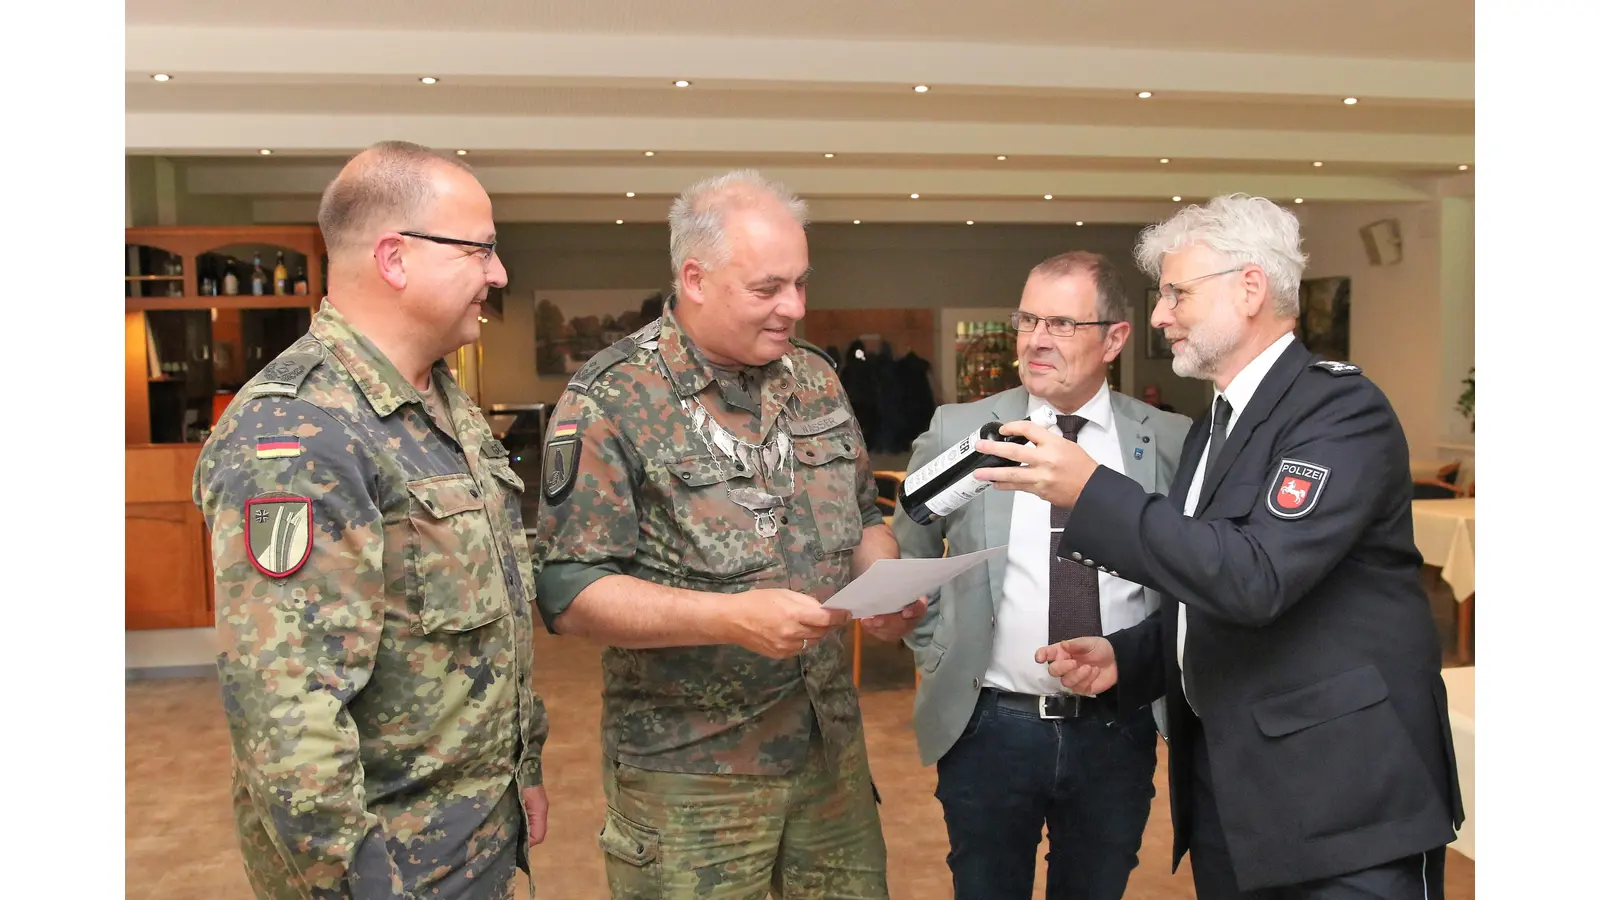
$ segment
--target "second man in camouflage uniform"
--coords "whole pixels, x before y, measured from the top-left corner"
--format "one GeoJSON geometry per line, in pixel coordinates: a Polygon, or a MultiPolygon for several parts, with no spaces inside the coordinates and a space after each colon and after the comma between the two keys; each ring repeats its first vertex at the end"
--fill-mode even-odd
{"type": "Polygon", "coordinates": [[[863,437],[827,358],[793,339],[794,324],[804,315],[808,262],[804,204],[754,172],[736,172],[697,184],[675,203],[669,220],[677,293],[660,319],[595,357],[578,373],[552,413],[544,463],[537,559],[539,608],[551,630],[604,641],[603,753],[608,812],[600,838],[613,897],[880,898],[887,895],[884,845],[867,763],[858,702],[839,630],[848,614],[820,605],[873,562],[897,554],[896,544],[875,505],[876,490],[863,437]]]}

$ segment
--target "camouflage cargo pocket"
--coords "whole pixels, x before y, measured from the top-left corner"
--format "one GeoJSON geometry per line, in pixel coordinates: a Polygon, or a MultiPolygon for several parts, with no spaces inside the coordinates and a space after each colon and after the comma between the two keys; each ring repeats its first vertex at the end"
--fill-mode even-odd
{"type": "Polygon", "coordinates": [[[820,551],[826,554],[855,549],[860,543],[863,529],[856,484],[856,460],[863,449],[851,434],[837,431],[811,437],[795,438],[795,456],[804,473],[804,487],[812,508],[820,551]]]}
{"type": "Polygon", "coordinates": [[[657,463],[668,473],[675,499],[673,528],[682,536],[682,540],[671,544],[682,548],[683,556],[677,562],[692,575],[720,582],[756,581],[761,573],[781,563],[781,557],[773,542],[756,534],[754,513],[734,502],[729,495],[730,488],[758,486],[747,471],[731,460],[708,455],[657,463]]]}
{"type": "Polygon", "coordinates": [[[605,821],[599,836],[599,846],[606,858],[607,879],[613,900],[652,900],[663,895],[660,868],[660,831],[640,825],[608,807],[605,821]]]}
{"type": "Polygon", "coordinates": [[[404,557],[408,592],[415,602],[423,632],[463,632],[494,622],[509,613],[509,598],[485,501],[470,474],[434,477],[406,483],[411,499],[409,514],[412,535],[404,557]]]}

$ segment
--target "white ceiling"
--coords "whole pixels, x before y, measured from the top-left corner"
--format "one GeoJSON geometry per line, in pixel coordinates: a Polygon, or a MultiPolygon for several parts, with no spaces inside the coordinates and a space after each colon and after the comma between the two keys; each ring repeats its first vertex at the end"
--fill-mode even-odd
{"type": "Polygon", "coordinates": [[[817,201],[818,218],[851,218],[870,208],[882,220],[1072,220],[1090,213],[1127,222],[1158,215],[1172,200],[1240,189],[1308,203],[1411,201],[1470,190],[1474,119],[1473,10],[1468,0],[1188,0],[992,0],[986,3],[837,0],[724,3],[671,0],[384,2],[127,0],[127,151],[175,159],[189,194],[250,198],[260,221],[309,218],[317,195],[343,158],[378,139],[401,138],[468,152],[504,219],[658,219],[671,195],[699,175],[736,166],[761,166],[817,201]]]}

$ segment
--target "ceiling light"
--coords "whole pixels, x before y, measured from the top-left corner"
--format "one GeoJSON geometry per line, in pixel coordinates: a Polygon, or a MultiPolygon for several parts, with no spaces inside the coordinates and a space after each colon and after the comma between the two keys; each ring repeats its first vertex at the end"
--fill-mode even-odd
{"type": "Polygon", "coordinates": [[[1003,155],[998,155],[995,157],[997,161],[1003,161],[1007,160],[1007,156],[1003,155]]]}
{"type": "Polygon", "coordinates": [[[861,224],[861,220],[857,219],[853,220],[853,224],[857,225],[861,224]]]}
{"type": "Polygon", "coordinates": [[[911,193],[910,196],[911,199],[919,199],[920,195],[919,193],[911,193]]]}
{"type": "Polygon", "coordinates": [[[1141,99],[1148,99],[1152,97],[1152,93],[1149,91],[1140,91],[1137,96],[1141,99]]]}
{"type": "Polygon", "coordinates": [[[617,219],[616,221],[615,219],[615,224],[620,225],[624,224],[624,220],[622,219],[617,219]]]}
{"type": "Polygon", "coordinates": [[[966,220],[965,224],[969,226],[974,225],[974,220],[966,220]]]}
{"type": "Polygon", "coordinates": [[[823,153],[824,157],[830,159],[835,157],[835,154],[830,152],[831,153],[823,153]]]}
{"type": "Polygon", "coordinates": [[[928,92],[929,88],[928,86],[919,84],[914,87],[913,90],[918,93],[924,93],[928,92]]]}
{"type": "Polygon", "coordinates": [[[644,151],[643,155],[647,157],[653,157],[656,152],[648,150],[644,151]]]}
{"type": "Polygon", "coordinates": [[[272,155],[273,150],[263,148],[259,150],[260,155],[267,156],[272,155]]]}
{"type": "Polygon", "coordinates": [[[166,82],[172,79],[170,75],[163,73],[158,73],[151,76],[154,81],[161,82],[166,82]]]}
{"type": "Polygon", "coordinates": [[[1358,98],[1352,97],[1347,97],[1342,101],[1346,105],[1354,105],[1358,103],[1358,98]]]}
{"type": "Polygon", "coordinates": [[[685,88],[691,85],[690,81],[680,79],[674,82],[674,86],[680,88],[685,88]]]}
{"type": "Polygon", "coordinates": [[[1175,195],[1171,198],[1173,202],[1181,202],[1183,197],[1175,195]]]}
{"type": "Polygon", "coordinates": [[[1470,168],[1468,164],[1462,164],[1458,166],[1458,171],[1466,171],[1470,168]]]}
{"type": "Polygon", "coordinates": [[[419,79],[422,84],[427,85],[432,85],[438,83],[438,78],[431,76],[424,76],[419,79]]]}
{"type": "Polygon", "coordinates": [[[464,156],[468,154],[468,151],[464,149],[458,149],[455,153],[459,156],[464,156]]]}
{"type": "Polygon", "coordinates": [[[1324,165],[1322,161],[1315,161],[1311,164],[1315,167],[1321,167],[1324,165]]]}
{"type": "Polygon", "coordinates": [[[1048,200],[1052,200],[1054,195],[1050,194],[1045,194],[1044,196],[1043,194],[1043,199],[1048,200]]]}
{"type": "Polygon", "coordinates": [[[1162,164],[1167,164],[1170,162],[1170,158],[1162,158],[1158,161],[1162,164]]]}
{"type": "Polygon", "coordinates": [[[1084,222],[1082,221],[1076,221],[1075,224],[1077,226],[1083,226],[1084,222]]]}
{"type": "Polygon", "coordinates": [[[630,191],[625,194],[626,197],[631,198],[635,197],[635,192],[630,191]]]}
{"type": "Polygon", "coordinates": [[[1296,197],[1298,198],[1294,198],[1294,204],[1303,204],[1303,198],[1296,197]]]}

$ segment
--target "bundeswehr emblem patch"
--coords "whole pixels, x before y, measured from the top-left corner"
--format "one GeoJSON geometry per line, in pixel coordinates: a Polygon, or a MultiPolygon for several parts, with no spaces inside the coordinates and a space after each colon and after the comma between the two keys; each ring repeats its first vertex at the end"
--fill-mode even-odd
{"type": "Polygon", "coordinates": [[[250,498],[245,505],[245,533],[247,554],[253,566],[268,577],[283,578],[297,571],[309,558],[313,540],[311,502],[308,498],[288,496],[250,498]]]}
{"type": "Polygon", "coordinates": [[[557,505],[565,500],[575,482],[581,443],[577,422],[571,422],[558,425],[553,429],[545,447],[542,465],[543,490],[548,501],[557,505]]]}
{"type": "Polygon", "coordinates": [[[1329,468],[1301,461],[1284,458],[1269,485],[1269,491],[1266,501],[1269,511],[1280,518],[1293,519],[1304,517],[1314,508],[1330,474],[1329,468]]]}

